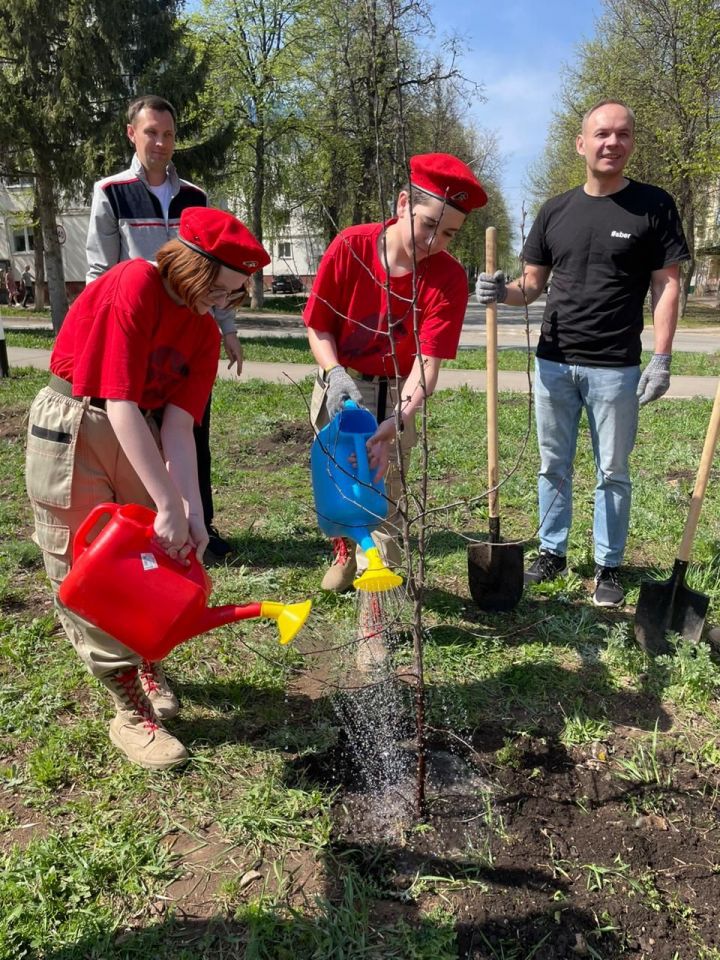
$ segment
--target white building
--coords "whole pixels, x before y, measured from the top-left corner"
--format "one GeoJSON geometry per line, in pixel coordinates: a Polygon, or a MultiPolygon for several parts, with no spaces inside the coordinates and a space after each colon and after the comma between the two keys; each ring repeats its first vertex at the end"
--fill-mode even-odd
{"type": "MultiPolygon", "coordinates": [[[[32,183],[27,181],[0,180],[0,269],[10,269],[16,280],[28,264],[34,277],[34,231],[32,223],[32,183]]],[[[287,226],[266,236],[263,243],[273,259],[264,270],[265,289],[270,290],[273,279],[281,275],[293,274],[309,289],[325,246],[321,236],[311,234],[305,224],[301,213],[294,213],[287,226]]],[[[90,207],[82,205],[67,205],[58,216],[58,233],[62,251],[64,272],[69,298],[73,299],[84,287],[86,270],[85,242],[88,228],[90,207]]]]}
{"type": "Polygon", "coordinates": [[[317,271],[318,265],[325,248],[325,241],[305,219],[302,210],[296,210],[291,214],[289,222],[285,227],[272,230],[265,233],[263,243],[271,257],[271,262],[264,270],[265,287],[270,287],[272,280],[277,277],[290,274],[299,279],[308,290],[317,271]]]}
{"type": "Polygon", "coordinates": [[[720,179],[716,184],[714,189],[710,190],[704,212],[698,216],[698,228],[696,232],[696,241],[697,259],[696,272],[693,280],[694,292],[700,295],[716,294],[720,305],[720,179]]]}
{"type": "MultiPolygon", "coordinates": [[[[25,266],[29,266],[34,277],[34,229],[32,223],[32,205],[33,201],[32,186],[31,182],[0,180],[0,268],[11,271],[17,281],[25,266]]],[[[86,270],[85,243],[89,218],[89,208],[85,206],[68,206],[58,216],[58,236],[61,244],[64,272],[69,296],[73,297],[84,288],[86,270]]]]}

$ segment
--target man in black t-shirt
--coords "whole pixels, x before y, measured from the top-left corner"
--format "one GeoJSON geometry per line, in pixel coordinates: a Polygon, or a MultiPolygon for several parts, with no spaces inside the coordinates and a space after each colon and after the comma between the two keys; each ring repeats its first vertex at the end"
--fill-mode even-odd
{"type": "Polygon", "coordinates": [[[524,248],[524,278],[506,286],[502,273],[479,275],[476,294],[481,303],[501,302],[520,307],[533,302],[542,292],[552,271],[552,283],[544,313],[535,362],[535,411],[541,462],[538,476],[540,553],[525,574],[526,584],[555,579],[567,572],[566,553],[572,517],[572,476],[579,422],[583,407],[587,412],[597,473],[594,515],[595,584],[592,601],[599,606],[620,606],[625,600],[617,571],[623,559],[629,524],[631,489],[628,461],[635,442],[639,406],[661,397],[669,388],[671,352],[678,312],[680,262],[690,258],[674,200],[662,189],[630,180],[622,174],[634,146],[634,116],[629,107],[618,101],[600,101],[585,114],[575,147],[586,162],[586,184],[546,201],[534,222],[524,248]],[[654,356],[640,375],[643,303],[650,289],[654,332],[654,356]]]}

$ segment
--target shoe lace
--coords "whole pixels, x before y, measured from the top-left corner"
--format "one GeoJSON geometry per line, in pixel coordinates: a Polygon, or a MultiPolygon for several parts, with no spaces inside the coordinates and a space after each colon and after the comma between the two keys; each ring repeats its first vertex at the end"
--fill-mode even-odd
{"type": "Polygon", "coordinates": [[[607,568],[601,567],[596,571],[595,580],[597,584],[603,582],[618,587],[620,586],[619,574],[616,568],[607,568]]]}
{"type": "Polygon", "coordinates": [[[137,712],[143,719],[143,724],[149,733],[153,733],[160,728],[150,704],[142,695],[142,687],[138,688],[138,681],[140,677],[140,671],[134,666],[123,672],[116,674],[114,678],[121,689],[121,696],[127,705],[137,712]]]}
{"type": "Polygon", "coordinates": [[[144,659],[139,669],[139,674],[144,692],[148,695],[158,692],[161,689],[156,676],[153,663],[144,659]]]}
{"type": "Polygon", "coordinates": [[[339,537],[337,538],[333,538],[332,543],[335,556],[333,563],[344,566],[350,560],[350,555],[347,544],[344,538],[339,537]]]}
{"type": "Polygon", "coordinates": [[[537,565],[538,571],[541,577],[544,577],[553,574],[558,568],[558,558],[551,554],[543,553],[538,556],[537,565]]]}

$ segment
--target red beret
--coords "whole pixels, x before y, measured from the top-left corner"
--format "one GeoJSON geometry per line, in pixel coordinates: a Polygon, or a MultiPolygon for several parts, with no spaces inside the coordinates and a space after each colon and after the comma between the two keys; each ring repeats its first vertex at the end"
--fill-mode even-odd
{"type": "Polygon", "coordinates": [[[410,157],[410,179],[412,185],[437,198],[466,214],[475,208],[484,206],[487,202],[487,196],[483,187],[469,167],[455,156],[444,153],[430,153],[410,157]]]}
{"type": "Polygon", "coordinates": [[[186,246],[210,260],[235,271],[250,274],[268,264],[271,258],[263,247],[239,220],[229,212],[210,207],[190,207],[183,210],[181,215],[178,239],[186,246]]]}

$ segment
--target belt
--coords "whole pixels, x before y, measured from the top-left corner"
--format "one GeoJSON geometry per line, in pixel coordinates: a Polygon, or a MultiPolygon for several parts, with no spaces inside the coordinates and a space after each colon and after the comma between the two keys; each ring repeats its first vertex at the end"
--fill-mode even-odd
{"type": "MultiPolygon", "coordinates": [[[[72,384],[68,381],[53,374],[51,374],[48,386],[55,392],[67,397],[73,397],[73,391],[72,384]]],[[[90,397],[89,404],[94,407],[105,410],[106,402],[105,398],[90,397]]]]}
{"type": "Polygon", "coordinates": [[[387,376],[379,375],[365,374],[351,368],[346,368],[349,375],[358,380],[365,382],[374,382],[387,384],[389,379],[387,376]]]}

